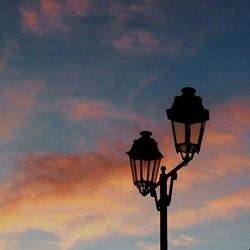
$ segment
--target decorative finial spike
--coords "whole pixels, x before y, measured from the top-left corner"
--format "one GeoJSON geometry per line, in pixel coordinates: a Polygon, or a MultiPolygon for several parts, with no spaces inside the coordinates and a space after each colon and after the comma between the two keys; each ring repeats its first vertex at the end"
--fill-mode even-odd
{"type": "Polygon", "coordinates": [[[164,174],[166,170],[166,167],[164,166],[162,166],[161,169],[164,174]]]}

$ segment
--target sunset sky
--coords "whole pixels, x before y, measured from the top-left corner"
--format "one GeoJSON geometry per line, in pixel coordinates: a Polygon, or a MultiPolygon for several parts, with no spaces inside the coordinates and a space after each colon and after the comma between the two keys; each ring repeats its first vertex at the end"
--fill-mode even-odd
{"type": "Polygon", "coordinates": [[[163,163],[169,170],[181,161],[181,157],[175,153],[170,123],[164,110],[171,107],[174,97],[181,94],[180,89],[187,86],[194,87],[202,98],[205,108],[210,109],[210,120],[207,125],[200,153],[190,164],[179,172],[169,212],[169,248],[175,250],[248,250],[250,246],[250,50],[250,1],[204,0],[54,0],[0,0],[0,7],[0,174],[0,250],[159,250],[159,214],[151,197],[142,197],[133,185],[128,160],[126,153],[142,130],[150,130],[164,156],[163,163]]]}

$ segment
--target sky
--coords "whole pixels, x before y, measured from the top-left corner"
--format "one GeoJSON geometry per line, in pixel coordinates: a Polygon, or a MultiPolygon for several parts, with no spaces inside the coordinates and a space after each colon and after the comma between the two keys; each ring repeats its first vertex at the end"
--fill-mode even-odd
{"type": "Polygon", "coordinates": [[[151,197],[142,197],[133,185],[127,153],[142,129],[151,131],[164,157],[162,162],[169,170],[182,161],[181,157],[175,152],[170,123],[166,116],[166,109],[171,107],[175,96],[180,95],[182,87],[191,86],[197,90],[197,95],[202,97],[204,106],[210,111],[210,119],[207,124],[200,152],[188,166],[179,171],[172,199],[172,203],[168,210],[169,248],[177,250],[248,250],[250,246],[250,99],[250,1],[212,0],[208,1],[198,0],[39,0],[0,0],[0,7],[0,187],[0,250],[159,250],[159,214],[151,197]]]}

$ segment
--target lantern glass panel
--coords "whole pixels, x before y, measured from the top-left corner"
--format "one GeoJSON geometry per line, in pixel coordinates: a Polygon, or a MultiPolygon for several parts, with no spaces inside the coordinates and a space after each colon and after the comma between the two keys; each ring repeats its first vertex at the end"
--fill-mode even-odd
{"type": "Polygon", "coordinates": [[[200,123],[196,123],[191,125],[190,141],[191,144],[198,144],[199,142],[200,133],[202,124],[200,121],[200,123]]]}
{"type": "Polygon", "coordinates": [[[159,168],[161,159],[157,159],[153,161],[153,165],[154,165],[153,169],[152,182],[155,183],[156,183],[157,179],[158,173],[159,168]]]}
{"type": "Polygon", "coordinates": [[[150,161],[143,160],[141,161],[142,167],[142,175],[143,175],[142,177],[143,181],[148,181],[148,177],[150,164],[150,161]]]}
{"type": "Polygon", "coordinates": [[[137,182],[136,172],[134,159],[131,159],[130,157],[130,162],[132,175],[133,181],[135,185],[136,180],[137,182]]]}
{"type": "Polygon", "coordinates": [[[173,130],[176,144],[184,144],[185,142],[185,124],[183,123],[181,123],[173,121],[172,123],[173,125],[173,130]]]}
{"type": "Polygon", "coordinates": [[[153,161],[151,160],[152,161],[148,161],[148,173],[147,180],[150,182],[152,180],[153,170],[153,161]]]}
{"type": "Polygon", "coordinates": [[[135,167],[136,171],[137,181],[141,181],[141,175],[142,177],[141,171],[141,167],[140,160],[134,160],[135,162],[135,167]]]}

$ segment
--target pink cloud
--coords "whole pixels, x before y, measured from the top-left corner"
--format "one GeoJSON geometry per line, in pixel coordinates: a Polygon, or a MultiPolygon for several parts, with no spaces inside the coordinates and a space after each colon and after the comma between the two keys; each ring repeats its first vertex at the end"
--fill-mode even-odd
{"type": "Polygon", "coordinates": [[[35,11],[26,9],[22,9],[21,11],[22,19],[22,25],[27,29],[34,32],[39,32],[40,26],[40,20],[38,15],[35,11]]]}
{"type": "Polygon", "coordinates": [[[64,20],[69,16],[85,16],[89,14],[90,9],[90,5],[89,0],[65,0],[61,1],[55,0],[40,0],[35,2],[31,1],[28,1],[23,4],[20,9],[21,13],[22,21],[22,25],[24,29],[35,33],[41,35],[49,33],[56,30],[59,31],[67,31],[69,28],[67,24],[64,20]]]}
{"type": "Polygon", "coordinates": [[[145,52],[148,52],[153,50],[156,49],[159,44],[158,40],[153,33],[147,31],[141,30],[135,30],[133,31],[119,34],[119,35],[111,40],[112,45],[116,48],[119,49],[126,51],[131,50],[141,50],[145,52]]]}
{"type": "Polygon", "coordinates": [[[127,3],[119,1],[114,1],[110,3],[112,4],[107,5],[107,9],[110,14],[113,18],[112,25],[113,29],[117,31],[123,31],[126,29],[128,22],[139,16],[147,20],[152,20],[153,17],[155,21],[160,21],[161,19],[161,12],[160,14],[158,10],[158,15],[155,15],[155,12],[153,11],[157,5],[158,0],[152,1],[146,0],[144,0],[136,3],[130,2],[132,3],[127,3]]]}
{"type": "Polygon", "coordinates": [[[65,248],[69,248],[76,240],[92,240],[112,233],[133,234],[140,232],[144,234],[152,233],[152,227],[144,228],[140,222],[145,220],[144,214],[141,214],[136,206],[137,201],[131,202],[133,198],[132,186],[128,169],[125,163],[114,155],[104,155],[100,153],[91,153],[83,155],[29,155],[25,157],[18,162],[18,167],[12,175],[12,178],[1,182],[0,189],[2,194],[0,200],[1,206],[0,210],[4,219],[0,223],[0,234],[11,232],[16,233],[35,228],[51,232],[57,232],[58,236],[62,239],[62,244],[65,248]],[[119,193],[113,191],[119,189],[119,193]],[[120,176],[119,180],[116,176],[120,176]]]}
{"type": "Polygon", "coordinates": [[[53,15],[59,15],[57,14],[61,11],[60,9],[61,7],[56,0],[41,0],[41,8],[42,12],[53,15]]]}
{"type": "Polygon", "coordinates": [[[32,110],[38,93],[40,89],[37,84],[31,83],[22,84],[22,85],[14,87],[5,87],[1,88],[0,97],[1,102],[0,109],[0,115],[5,118],[0,120],[0,136],[2,140],[7,141],[11,140],[16,134],[16,133],[26,125],[28,118],[28,116],[32,110]]]}
{"type": "Polygon", "coordinates": [[[137,18],[142,18],[146,22],[151,22],[149,23],[155,25],[158,27],[160,26],[166,29],[166,24],[167,22],[164,17],[162,12],[157,8],[158,1],[143,0],[138,3],[128,3],[114,2],[107,6],[107,10],[113,19],[111,23],[111,31],[108,35],[108,42],[116,49],[126,52],[144,53],[157,52],[165,53],[170,55],[174,55],[180,53],[183,49],[183,41],[172,34],[160,35],[154,30],[139,29],[136,27],[132,28],[130,23],[134,23],[137,18]]]}
{"type": "Polygon", "coordinates": [[[75,100],[72,104],[70,108],[70,115],[74,120],[89,119],[101,119],[115,115],[116,111],[112,106],[106,103],[99,102],[95,101],[75,100]]]}
{"type": "MultiPolygon", "coordinates": [[[[242,154],[247,143],[245,135],[248,130],[250,122],[249,110],[247,108],[247,100],[241,100],[239,103],[231,104],[230,105],[238,108],[228,109],[229,104],[226,104],[215,112],[211,114],[211,121],[208,121],[204,137],[200,154],[195,156],[194,160],[190,163],[188,167],[183,169],[179,175],[184,179],[178,185],[178,189],[184,191],[193,187],[201,184],[205,185],[222,179],[226,180],[231,179],[236,175],[242,175],[247,171],[247,167],[250,163],[250,159],[248,155],[242,154]],[[244,116],[246,119],[239,119],[244,116]],[[224,123],[225,120],[231,122],[224,123]]],[[[121,126],[116,124],[123,120],[123,130],[132,135],[131,141],[138,137],[141,130],[150,129],[153,133],[153,137],[158,141],[161,152],[166,156],[161,163],[167,165],[170,170],[176,164],[181,161],[180,155],[175,154],[172,136],[172,132],[170,128],[166,131],[165,124],[159,125],[159,122],[151,121],[147,117],[143,117],[142,114],[138,115],[128,110],[116,107],[107,102],[93,101],[82,99],[75,99],[61,105],[62,111],[68,121],[75,122],[81,122],[85,120],[100,124],[104,130],[108,127],[109,131],[112,127],[114,138],[120,133],[121,126]]],[[[139,88],[144,86],[155,80],[154,76],[140,83],[139,88]]],[[[104,142],[107,139],[103,138],[104,142]]]]}
{"type": "Polygon", "coordinates": [[[77,16],[84,16],[88,15],[91,9],[90,5],[90,1],[88,0],[67,0],[65,4],[66,7],[68,11],[73,12],[71,13],[77,16]]]}
{"type": "Polygon", "coordinates": [[[227,128],[229,133],[230,132],[239,132],[239,133],[244,129],[249,128],[250,124],[250,108],[249,110],[250,104],[250,99],[245,99],[237,101],[230,103],[226,103],[220,110],[220,112],[216,112],[215,118],[218,124],[227,128]]]}
{"type": "Polygon", "coordinates": [[[61,110],[65,115],[66,117],[72,121],[91,120],[93,121],[98,120],[107,120],[111,119],[115,120],[120,119],[131,121],[147,121],[143,117],[135,114],[127,110],[122,109],[115,106],[107,102],[89,100],[87,99],[71,99],[61,104],[62,110],[61,110]]]}
{"type": "Polygon", "coordinates": [[[54,30],[65,31],[69,28],[63,23],[63,18],[62,11],[60,6],[56,1],[48,0],[41,0],[40,4],[39,5],[37,1],[36,4],[29,5],[27,4],[21,7],[22,25],[25,31],[26,30],[41,35],[49,33],[49,32],[54,30]]]}
{"type": "Polygon", "coordinates": [[[204,223],[208,221],[221,219],[226,220],[229,218],[233,219],[236,216],[246,214],[249,212],[250,206],[250,202],[249,198],[250,187],[240,189],[221,197],[207,202],[201,207],[188,209],[177,212],[172,214],[171,218],[174,218],[174,223],[171,223],[174,228],[184,228],[204,223]]]}

